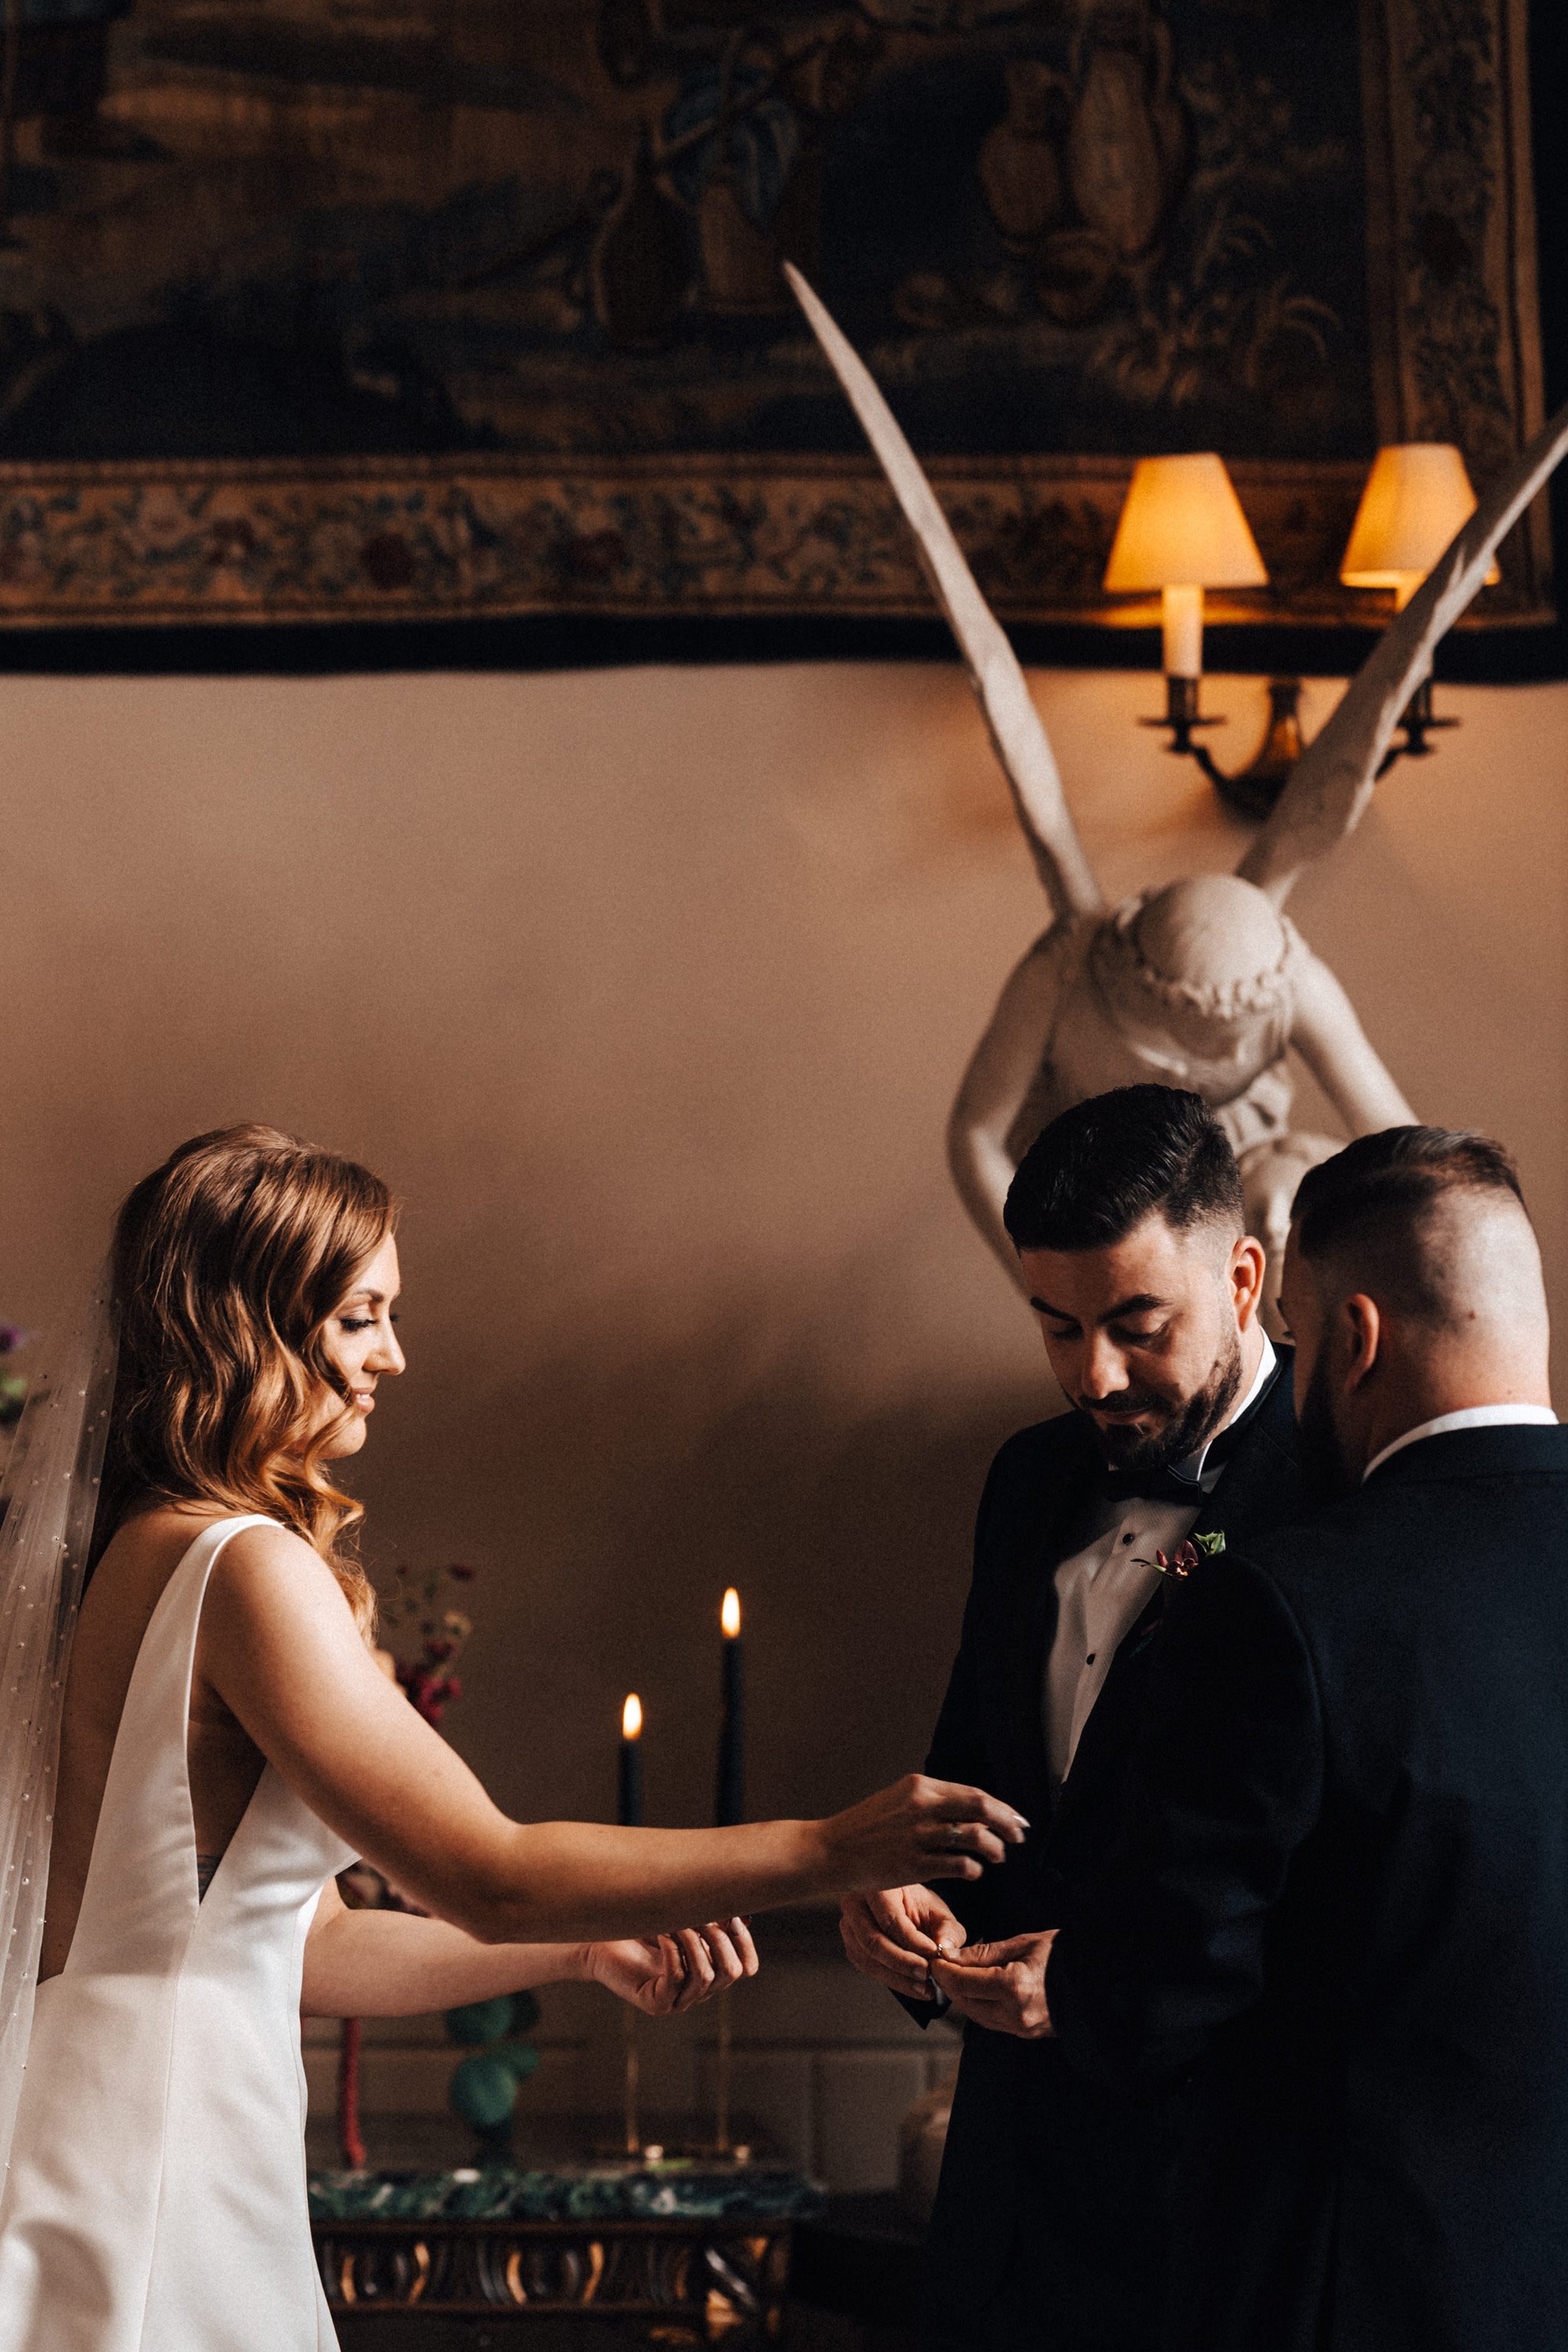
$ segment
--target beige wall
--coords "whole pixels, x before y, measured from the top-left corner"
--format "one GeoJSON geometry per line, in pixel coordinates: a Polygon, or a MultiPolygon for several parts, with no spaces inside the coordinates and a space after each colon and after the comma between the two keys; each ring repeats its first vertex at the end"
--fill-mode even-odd
{"type": "MultiPolygon", "coordinates": [[[[312,682],[16,681],[0,684],[6,995],[0,1114],[0,1310],[44,1320],[130,1181],[188,1131],[264,1116],[368,1158],[405,1195],[408,1376],[377,1417],[364,1474],[373,1566],[462,1557],[482,1569],[467,1697],[449,1727],[508,1806],[542,1814],[606,1810],[621,1693],[644,1695],[653,1816],[700,1820],[710,1788],[719,1592],[736,1580],[748,1606],[756,1809],[831,1806],[917,1760],[940,1694],[964,1582],[967,1528],[989,1451],[1046,1397],[1034,1333],[952,1199],[940,1148],[946,1101],[998,983],[1039,922],[1041,906],[967,692],[954,670],[882,667],[312,682]]],[[[1443,693],[1464,730],[1390,778],[1355,843],[1294,904],[1420,1111],[1500,1130],[1521,1152],[1568,1330],[1562,899],[1568,881],[1568,688],[1443,693]]],[[[1235,859],[1240,842],[1199,778],[1132,723],[1158,700],[1153,677],[1050,674],[1035,680],[1089,848],[1110,891],[1235,859]]],[[[1249,751],[1263,700],[1257,682],[1215,681],[1227,758],[1249,751]]],[[[1314,723],[1337,689],[1310,691],[1314,723]]]]}

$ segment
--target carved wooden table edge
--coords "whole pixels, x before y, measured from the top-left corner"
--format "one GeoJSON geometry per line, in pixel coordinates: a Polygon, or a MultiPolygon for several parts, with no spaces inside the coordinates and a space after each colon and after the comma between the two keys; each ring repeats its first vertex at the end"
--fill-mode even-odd
{"type": "Polygon", "coordinates": [[[491,2205],[489,2211],[440,2210],[451,2194],[446,2181],[391,2176],[355,2184],[354,2202],[434,2204],[437,2210],[331,2212],[332,2190],[312,2179],[312,2233],[323,2287],[335,2321],[347,2322],[346,2343],[362,2317],[465,2317],[522,2326],[547,2319],[616,2321],[646,2342],[671,2345],[725,2342],[736,2351],[773,2340],[783,2330],[794,2223],[821,2209],[822,2194],[814,2182],[778,2168],[757,2168],[755,2210],[746,2210],[745,2172],[659,2179],[654,2168],[626,2168],[618,2180],[600,2166],[578,2175],[486,2174],[486,2193],[461,2201],[491,2205]],[[538,2204],[558,2187],[562,2197],[656,2199],[664,2210],[539,2214],[538,2204]],[[510,2215],[492,2210],[510,2194],[525,2197],[534,2212],[510,2215]]]}

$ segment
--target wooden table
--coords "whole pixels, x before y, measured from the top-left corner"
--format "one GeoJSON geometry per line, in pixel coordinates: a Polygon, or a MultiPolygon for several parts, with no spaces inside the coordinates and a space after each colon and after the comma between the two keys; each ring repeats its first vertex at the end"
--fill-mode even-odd
{"type": "Polygon", "coordinates": [[[821,2210],[822,2193],[800,2174],[767,2164],[700,2167],[677,2161],[661,2164],[605,2163],[528,2171],[504,2165],[437,2173],[311,2173],[312,2229],[323,2284],[344,2345],[361,2352],[397,2346],[417,2352],[516,2342],[519,2327],[530,2327],[529,2352],[545,2352],[542,2328],[586,2352],[594,2340],[682,2346],[723,2341],[735,2351],[773,2340],[782,2325],[794,2223],[821,2210]]]}

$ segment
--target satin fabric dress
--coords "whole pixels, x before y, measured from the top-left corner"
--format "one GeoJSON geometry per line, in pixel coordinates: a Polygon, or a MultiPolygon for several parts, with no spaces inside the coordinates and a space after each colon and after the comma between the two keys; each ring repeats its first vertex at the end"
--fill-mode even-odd
{"type": "Polygon", "coordinates": [[[115,1743],[77,1928],[64,1971],[39,1988],[23,2095],[0,2211],[0,2352],[331,2352],[337,2343],[313,2257],[307,2205],[300,2002],[304,1943],[323,1884],[353,1857],[268,1765],[202,1900],[185,1750],[194,1656],[206,1580],[226,1541],[258,1517],[234,1517],[209,1527],[188,1549],[159,1600],[138,1654],[115,1743]]]}

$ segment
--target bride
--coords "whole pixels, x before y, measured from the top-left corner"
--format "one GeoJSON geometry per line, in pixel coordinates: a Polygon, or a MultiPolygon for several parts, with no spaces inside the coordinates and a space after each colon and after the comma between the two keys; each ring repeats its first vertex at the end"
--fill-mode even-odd
{"type": "Polygon", "coordinates": [[[380,1381],[402,1371],[394,1202],[367,1170],[256,1125],[195,1139],[134,1188],[119,1214],[103,1318],[23,1422],[0,1528],[0,2157],[10,2151],[0,2212],[0,2352],[325,2352],[335,2341],[311,2252],[305,2189],[299,2016],[420,2012],[568,1978],[593,1978],[651,2012],[680,2007],[757,1967],[742,1912],[937,1876],[975,1877],[1025,1833],[1017,1815],[983,1793],[912,1777],[835,1817],[691,1832],[511,1822],[373,1662],[374,1595],[353,1549],[359,1507],[333,1485],[330,1465],[363,1446],[380,1381]],[[433,1916],[347,1910],[332,1881],[353,1856],[364,1856],[433,1916]]]}

